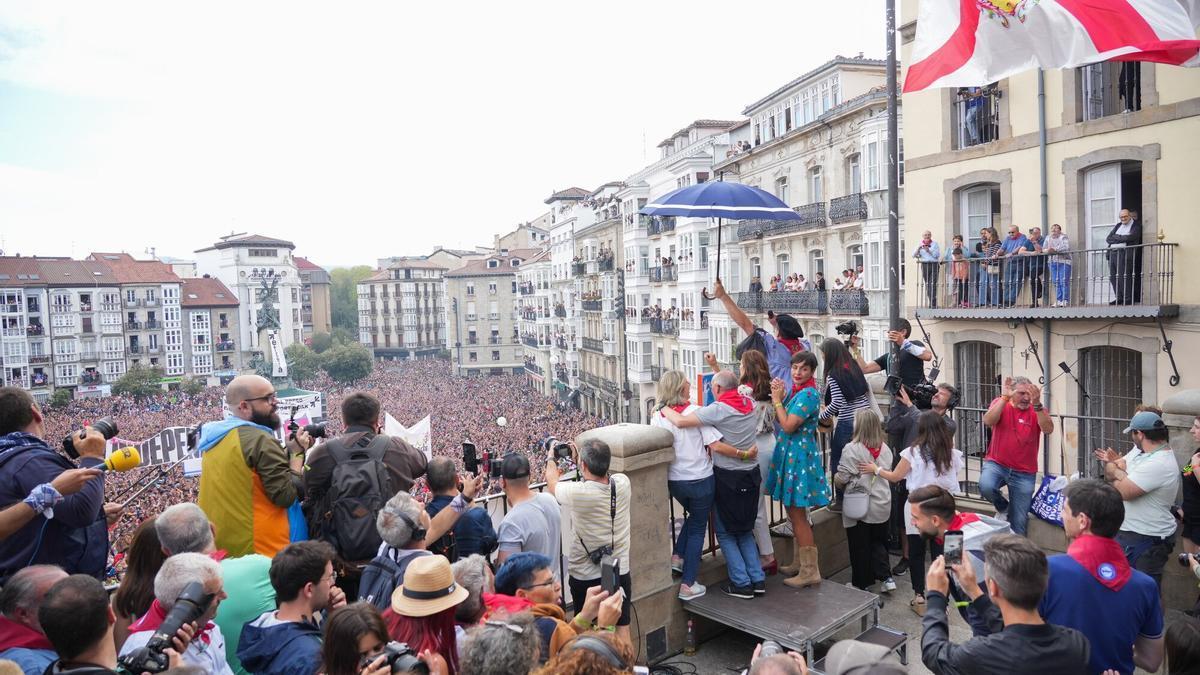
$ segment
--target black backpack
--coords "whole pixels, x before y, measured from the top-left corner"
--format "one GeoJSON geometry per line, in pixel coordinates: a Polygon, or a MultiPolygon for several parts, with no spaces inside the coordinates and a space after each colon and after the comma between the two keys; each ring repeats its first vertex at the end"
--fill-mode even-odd
{"type": "Polygon", "coordinates": [[[391,607],[391,600],[394,590],[403,584],[405,571],[412,561],[423,555],[428,555],[427,551],[410,551],[397,562],[391,555],[390,551],[370,561],[363,570],[358,589],[358,599],[370,603],[381,611],[391,607]]]}
{"type": "Polygon", "coordinates": [[[765,356],[767,355],[767,349],[762,329],[757,329],[740,342],[735,348],[735,357],[740,361],[743,353],[747,351],[757,351],[761,353],[765,356]]]}
{"type": "Polygon", "coordinates": [[[386,466],[383,460],[390,443],[388,436],[366,434],[352,447],[346,448],[340,439],[333,439],[325,445],[335,463],[327,496],[330,516],[324,538],[334,546],[343,561],[370,560],[376,556],[382,541],[376,526],[377,515],[387,501],[395,492],[386,466]]]}

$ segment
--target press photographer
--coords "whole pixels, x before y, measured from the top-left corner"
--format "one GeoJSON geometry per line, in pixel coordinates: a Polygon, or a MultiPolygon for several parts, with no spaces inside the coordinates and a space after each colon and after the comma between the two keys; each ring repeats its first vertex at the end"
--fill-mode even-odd
{"type": "MultiPolygon", "coordinates": [[[[2,387],[0,391],[0,504],[15,504],[23,502],[38,514],[0,543],[0,583],[20,569],[33,564],[56,564],[69,573],[83,573],[98,577],[104,572],[107,560],[108,538],[104,499],[104,481],[102,476],[87,480],[74,495],[64,496],[52,483],[65,472],[77,470],[74,463],[54,450],[42,439],[45,429],[42,411],[27,391],[13,387],[2,387]]],[[[72,432],[70,439],[79,457],[79,467],[99,468],[104,464],[105,438],[99,431],[88,427],[81,432],[72,432]]],[[[119,507],[114,507],[114,513],[119,515],[119,507]]]]}
{"type": "MultiPolygon", "coordinates": [[[[910,394],[920,386],[926,383],[924,363],[933,359],[933,352],[922,341],[910,339],[911,325],[907,319],[897,319],[887,334],[888,340],[900,346],[899,355],[894,369],[891,367],[892,349],[872,361],[864,361],[860,352],[861,340],[857,335],[857,325],[848,340],[848,345],[864,374],[883,372],[897,375],[900,383],[910,389],[910,394]]],[[[921,397],[913,397],[919,407],[928,408],[922,405],[921,397]]],[[[893,386],[889,388],[894,395],[899,389],[893,386]]],[[[842,334],[843,325],[836,328],[842,334]]]]}

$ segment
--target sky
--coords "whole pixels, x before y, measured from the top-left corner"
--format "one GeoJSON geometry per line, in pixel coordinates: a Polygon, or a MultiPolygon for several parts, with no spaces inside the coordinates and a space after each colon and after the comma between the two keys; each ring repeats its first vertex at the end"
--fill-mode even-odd
{"type": "Polygon", "coordinates": [[[372,264],[378,256],[427,254],[435,246],[491,245],[493,236],[538,217],[552,191],[624,179],[657,158],[657,143],[697,119],[741,119],[744,107],[836,55],[884,58],[884,0],[751,3],[695,1],[445,2],[36,2],[0,0],[0,248],[7,254],[84,256],[95,250],[184,258],[231,232],[253,232],[294,241],[297,253],[327,267],[372,264]]]}

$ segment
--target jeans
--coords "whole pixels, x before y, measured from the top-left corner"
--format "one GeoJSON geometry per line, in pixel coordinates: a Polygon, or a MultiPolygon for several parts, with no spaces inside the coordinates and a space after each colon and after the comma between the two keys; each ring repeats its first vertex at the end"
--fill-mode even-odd
{"type": "MultiPolygon", "coordinates": [[[[852,439],[853,435],[853,416],[841,415],[833,432],[830,444],[830,486],[834,485],[833,479],[837,472],[843,449],[852,439]]],[[[841,495],[843,490],[838,488],[835,493],[841,495]]]]}
{"type": "Polygon", "coordinates": [[[1070,286],[1071,264],[1062,262],[1051,262],[1049,265],[1051,278],[1055,292],[1055,301],[1061,303],[1069,303],[1070,299],[1070,286]]]}
{"type": "Polygon", "coordinates": [[[758,582],[765,582],[765,574],[758,560],[758,549],[752,531],[739,534],[731,534],[726,532],[719,512],[714,510],[716,533],[718,541],[725,556],[730,580],[733,586],[746,587],[758,582]]]}
{"type": "Polygon", "coordinates": [[[1000,276],[998,272],[994,273],[988,272],[985,265],[984,270],[979,275],[979,298],[975,305],[979,306],[996,305],[1000,304],[1000,276]]]}
{"type": "Polygon", "coordinates": [[[1028,270],[1026,261],[1020,260],[1006,260],[1003,265],[1004,275],[1004,285],[1003,289],[1004,305],[1009,306],[1014,305],[1022,287],[1028,270]]]}
{"type": "Polygon", "coordinates": [[[979,487],[981,496],[993,504],[998,512],[1007,512],[1009,522],[1013,533],[1026,536],[1028,516],[1035,488],[1035,474],[1022,472],[1001,465],[988,459],[983,465],[979,478],[979,487]],[[1007,500],[1000,492],[1000,488],[1006,484],[1008,488],[1008,496],[1007,500]]]}
{"type": "Polygon", "coordinates": [[[675,543],[673,554],[683,559],[682,584],[690,586],[695,582],[698,572],[705,534],[713,504],[715,485],[715,479],[711,475],[702,479],[691,481],[668,481],[668,488],[670,496],[681,504],[685,512],[684,525],[675,543]]]}
{"type": "Polygon", "coordinates": [[[1174,535],[1162,538],[1141,534],[1126,530],[1120,530],[1114,539],[1122,546],[1128,561],[1133,568],[1146,574],[1153,578],[1161,593],[1163,568],[1174,549],[1175,539],[1174,535]]]}

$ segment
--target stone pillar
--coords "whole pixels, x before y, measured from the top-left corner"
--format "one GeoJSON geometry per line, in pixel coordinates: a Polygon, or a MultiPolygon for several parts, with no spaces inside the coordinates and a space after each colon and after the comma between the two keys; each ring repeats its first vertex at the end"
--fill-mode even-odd
{"type": "MultiPolygon", "coordinates": [[[[1181,391],[1167,398],[1162,404],[1164,421],[1170,429],[1170,443],[1180,467],[1189,464],[1192,455],[1198,448],[1189,431],[1194,419],[1200,415],[1200,390],[1191,389],[1181,391]]],[[[1181,532],[1177,537],[1176,548],[1166,566],[1163,577],[1163,599],[1165,607],[1180,610],[1191,609],[1197,598],[1197,581],[1189,568],[1178,565],[1176,561],[1177,555],[1183,552],[1181,532]]],[[[1195,480],[1195,477],[1185,476],[1183,480],[1195,480]]]]}
{"type": "Polygon", "coordinates": [[[575,438],[577,445],[590,438],[596,438],[608,444],[612,452],[611,472],[628,475],[632,488],[630,553],[634,614],[632,638],[641,644],[634,646],[646,662],[653,662],[682,650],[687,621],[676,595],[677,587],[671,576],[670,563],[671,548],[669,498],[667,487],[668,465],[674,460],[673,435],[664,429],[638,424],[622,423],[588,431],[575,438]]]}

